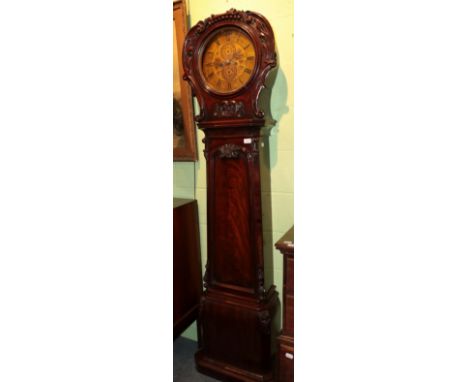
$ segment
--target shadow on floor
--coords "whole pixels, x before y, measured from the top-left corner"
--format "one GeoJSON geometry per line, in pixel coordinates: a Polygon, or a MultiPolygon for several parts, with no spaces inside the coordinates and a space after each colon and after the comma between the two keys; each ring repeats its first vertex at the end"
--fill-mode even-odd
{"type": "Polygon", "coordinates": [[[182,337],[178,337],[173,343],[173,382],[217,382],[218,380],[201,374],[197,371],[195,366],[194,355],[197,349],[197,342],[182,337]]]}

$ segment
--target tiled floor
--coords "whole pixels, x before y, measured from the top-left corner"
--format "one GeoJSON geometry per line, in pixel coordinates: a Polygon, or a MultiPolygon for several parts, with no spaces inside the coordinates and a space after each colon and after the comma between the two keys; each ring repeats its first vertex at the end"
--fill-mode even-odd
{"type": "Polygon", "coordinates": [[[173,382],[217,382],[218,380],[212,378],[199,373],[197,371],[195,366],[194,355],[197,349],[197,343],[188,339],[179,336],[173,343],[173,382]]]}

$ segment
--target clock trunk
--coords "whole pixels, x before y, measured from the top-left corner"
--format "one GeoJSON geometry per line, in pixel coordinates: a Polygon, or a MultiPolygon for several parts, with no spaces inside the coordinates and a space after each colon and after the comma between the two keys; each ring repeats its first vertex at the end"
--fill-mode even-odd
{"type": "Polygon", "coordinates": [[[265,381],[272,380],[272,359],[273,341],[278,332],[272,323],[278,309],[278,295],[274,286],[266,283],[264,279],[271,280],[265,273],[262,228],[261,175],[260,157],[267,146],[267,137],[261,136],[260,127],[238,127],[222,129],[205,128],[205,155],[207,163],[208,237],[208,256],[204,280],[206,290],[202,297],[200,311],[200,349],[196,355],[197,367],[204,372],[222,379],[229,375],[230,380],[249,381],[265,381]]]}

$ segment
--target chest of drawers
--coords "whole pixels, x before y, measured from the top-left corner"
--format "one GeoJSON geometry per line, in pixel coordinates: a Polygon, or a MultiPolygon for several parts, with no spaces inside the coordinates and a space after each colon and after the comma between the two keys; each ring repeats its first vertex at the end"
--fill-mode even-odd
{"type": "Polygon", "coordinates": [[[175,338],[181,334],[197,317],[200,298],[202,292],[201,267],[197,202],[195,200],[183,199],[174,199],[173,202],[173,337],[175,338]]]}
{"type": "Polygon", "coordinates": [[[278,382],[292,382],[294,379],[294,226],[274,245],[283,255],[283,328],[278,338],[278,350],[277,379],[278,382]]]}

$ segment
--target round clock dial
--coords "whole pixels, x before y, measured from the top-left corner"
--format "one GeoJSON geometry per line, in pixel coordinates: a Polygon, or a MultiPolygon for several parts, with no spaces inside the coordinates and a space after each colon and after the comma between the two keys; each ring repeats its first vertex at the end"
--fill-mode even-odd
{"type": "Polygon", "coordinates": [[[207,43],[203,52],[201,61],[202,73],[207,87],[219,93],[224,94],[234,93],[247,84],[253,74],[253,70],[256,63],[256,53],[252,41],[246,33],[236,28],[223,28],[214,34],[212,38],[207,43]]]}

